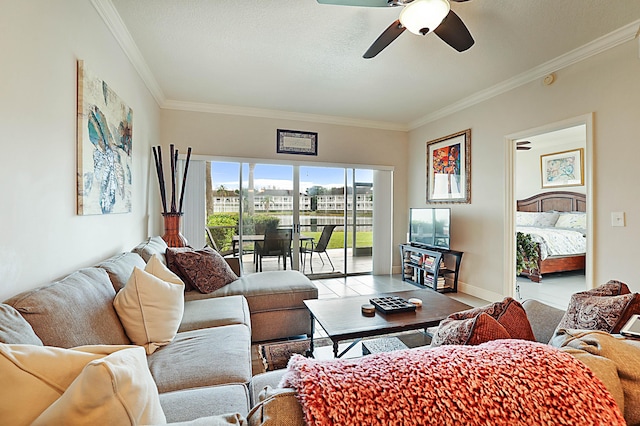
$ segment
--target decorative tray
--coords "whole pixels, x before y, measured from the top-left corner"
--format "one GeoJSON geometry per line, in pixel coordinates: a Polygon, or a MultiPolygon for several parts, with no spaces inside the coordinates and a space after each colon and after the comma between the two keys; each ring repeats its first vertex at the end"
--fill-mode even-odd
{"type": "Polygon", "coordinates": [[[385,297],[374,298],[370,299],[370,303],[374,305],[377,310],[385,314],[392,313],[407,312],[411,312],[416,310],[416,306],[410,303],[406,300],[400,297],[394,296],[389,296],[385,297]]]}

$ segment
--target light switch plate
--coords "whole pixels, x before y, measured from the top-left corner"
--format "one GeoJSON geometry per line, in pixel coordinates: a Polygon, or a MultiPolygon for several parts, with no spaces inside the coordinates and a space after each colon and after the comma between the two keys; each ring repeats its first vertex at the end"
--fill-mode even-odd
{"type": "Polygon", "coordinates": [[[614,227],[624,227],[625,225],[625,213],[623,212],[612,212],[611,215],[611,226],[614,227]]]}

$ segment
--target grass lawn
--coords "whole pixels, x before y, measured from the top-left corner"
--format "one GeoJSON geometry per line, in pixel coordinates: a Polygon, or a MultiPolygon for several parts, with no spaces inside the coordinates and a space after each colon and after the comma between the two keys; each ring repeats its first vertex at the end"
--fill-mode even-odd
{"type": "MultiPolygon", "coordinates": [[[[334,231],[332,235],[327,248],[329,249],[342,248],[344,247],[344,231],[334,231]]],[[[370,231],[368,232],[358,232],[357,234],[356,243],[357,247],[372,247],[372,232],[370,231]]],[[[312,232],[304,231],[301,233],[307,236],[313,237],[316,243],[320,237],[321,232],[312,232]]],[[[347,244],[347,247],[352,247],[352,237],[349,232],[347,244]]]]}

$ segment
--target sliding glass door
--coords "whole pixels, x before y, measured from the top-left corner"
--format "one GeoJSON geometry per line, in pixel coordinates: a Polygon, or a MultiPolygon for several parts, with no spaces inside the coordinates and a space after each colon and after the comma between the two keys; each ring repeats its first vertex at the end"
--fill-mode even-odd
{"type": "Polygon", "coordinates": [[[207,164],[208,173],[206,189],[208,233],[215,246],[222,254],[240,257],[245,274],[270,270],[287,269],[297,269],[311,276],[344,276],[348,274],[372,272],[373,208],[373,171],[340,167],[298,166],[276,164],[214,161],[207,164]],[[290,252],[284,257],[275,252],[263,251],[266,236],[271,230],[290,235],[290,252]]]}

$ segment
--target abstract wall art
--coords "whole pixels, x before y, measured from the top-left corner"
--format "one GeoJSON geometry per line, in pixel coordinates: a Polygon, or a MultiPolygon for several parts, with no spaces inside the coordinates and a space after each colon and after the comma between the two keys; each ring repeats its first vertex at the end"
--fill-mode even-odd
{"type": "Polygon", "coordinates": [[[131,212],[132,184],[132,122],[133,112],[107,84],[89,71],[83,61],[78,61],[77,68],[77,204],[77,214],[82,215],[93,215],[131,212]]]}
{"type": "Polygon", "coordinates": [[[562,187],[571,186],[580,186],[584,185],[584,175],[583,171],[584,167],[584,148],[577,149],[549,154],[540,155],[541,163],[542,188],[562,187]]]}
{"type": "Polygon", "coordinates": [[[471,203],[471,128],[460,132],[427,142],[427,203],[471,203]]]}

